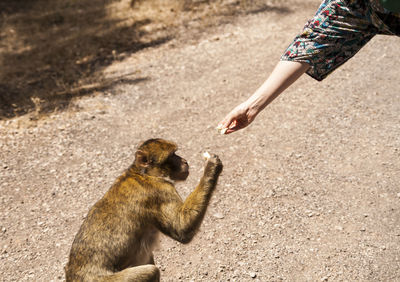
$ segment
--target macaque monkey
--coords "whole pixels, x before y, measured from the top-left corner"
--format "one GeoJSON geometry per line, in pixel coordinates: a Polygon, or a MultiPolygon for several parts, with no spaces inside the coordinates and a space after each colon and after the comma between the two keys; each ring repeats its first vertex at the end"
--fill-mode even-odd
{"type": "Polygon", "coordinates": [[[155,266],[152,252],[158,240],[158,236],[160,232],[180,242],[185,244],[190,242],[199,228],[223,167],[219,158],[215,155],[205,154],[206,161],[203,175],[198,185],[183,202],[171,181],[183,181],[189,176],[189,167],[186,160],[175,154],[178,146],[172,142],[161,139],[150,139],[140,145],[135,155],[135,161],[116,181],[108,191],[90,210],[75,238],[70,252],[69,261],[65,268],[67,282],[74,281],[160,281],[160,270],[155,266]]]}

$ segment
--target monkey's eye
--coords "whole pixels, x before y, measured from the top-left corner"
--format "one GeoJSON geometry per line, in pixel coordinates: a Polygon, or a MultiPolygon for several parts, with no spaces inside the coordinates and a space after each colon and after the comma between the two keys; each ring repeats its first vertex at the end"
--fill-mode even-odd
{"type": "Polygon", "coordinates": [[[181,158],[174,153],[170,155],[167,159],[166,164],[172,168],[173,169],[179,167],[180,160],[181,158]]]}

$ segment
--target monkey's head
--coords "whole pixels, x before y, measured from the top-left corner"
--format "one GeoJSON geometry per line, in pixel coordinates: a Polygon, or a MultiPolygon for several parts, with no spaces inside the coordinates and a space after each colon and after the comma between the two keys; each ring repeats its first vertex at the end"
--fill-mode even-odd
{"type": "Polygon", "coordinates": [[[141,172],[150,176],[163,177],[168,177],[172,180],[177,181],[185,180],[189,174],[189,167],[187,161],[176,154],[178,148],[176,144],[170,141],[159,139],[149,139],[141,144],[136,152],[134,166],[141,172]]]}

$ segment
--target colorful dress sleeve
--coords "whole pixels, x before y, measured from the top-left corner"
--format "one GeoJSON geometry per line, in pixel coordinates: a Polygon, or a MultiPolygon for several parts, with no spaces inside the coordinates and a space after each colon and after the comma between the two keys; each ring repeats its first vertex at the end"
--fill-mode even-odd
{"type": "Polygon", "coordinates": [[[400,15],[387,11],[380,5],[379,0],[324,0],[320,6],[314,17],[308,21],[303,30],[294,40],[289,46],[281,57],[281,60],[303,62],[309,63],[310,68],[307,72],[310,76],[320,81],[352,57],[370,40],[377,34],[397,35],[396,25],[391,27],[385,24],[386,17],[391,17],[392,21],[400,23],[400,15]]]}

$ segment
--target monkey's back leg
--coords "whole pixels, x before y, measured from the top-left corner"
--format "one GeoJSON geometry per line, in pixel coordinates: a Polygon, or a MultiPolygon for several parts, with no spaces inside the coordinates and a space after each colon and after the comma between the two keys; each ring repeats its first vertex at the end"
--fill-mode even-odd
{"type": "Polygon", "coordinates": [[[114,274],[106,276],[102,276],[98,281],[105,282],[160,282],[160,272],[158,268],[153,265],[149,264],[147,265],[142,265],[128,268],[114,274]]]}

